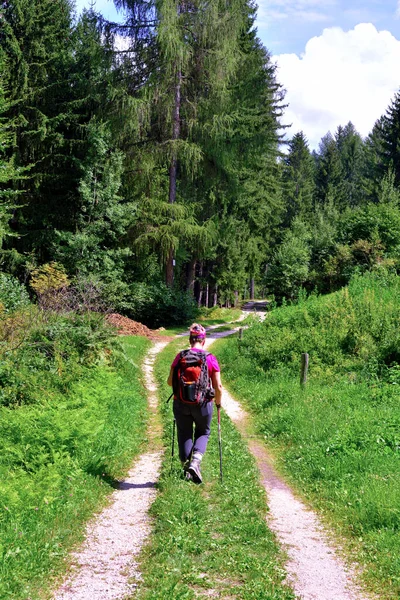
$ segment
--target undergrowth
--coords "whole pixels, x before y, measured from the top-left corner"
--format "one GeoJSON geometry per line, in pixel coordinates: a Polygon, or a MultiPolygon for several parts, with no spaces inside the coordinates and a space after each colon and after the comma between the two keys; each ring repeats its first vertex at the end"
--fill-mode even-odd
{"type": "MultiPolygon", "coordinates": [[[[178,599],[208,598],[212,595],[219,598],[289,600],[293,598],[292,592],[281,582],[285,576],[278,549],[271,534],[266,525],[266,505],[265,492],[259,483],[257,469],[242,440],[230,421],[222,413],[223,451],[223,485],[219,481],[219,459],[216,416],[214,417],[210,442],[202,464],[202,470],[206,483],[200,487],[182,480],[180,465],[176,452],[173,462],[167,450],[159,486],[159,494],[152,508],[152,513],[155,519],[154,531],[150,542],[142,553],[141,568],[143,579],[135,598],[142,600],[171,598],[178,599]]],[[[174,354],[185,344],[181,340],[169,345],[159,357],[156,363],[156,373],[159,384],[164,426],[164,440],[167,448],[171,448],[172,407],[164,402],[171,392],[165,382],[174,354]]]]}
{"type": "Polygon", "coordinates": [[[215,346],[225,377],[233,391],[254,413],[259,432],[278,456],[281,467],[298,488],[335,526],[339,535],[345,539],[354,560],[360,564],[364,581],[383,598],[397,599],[400,595],[400,477],[400,417],[399,400],[400,370],[397,357],[400,310],[400,279],[369,276],[352,280],[349,288],[326,297],[309,299],[296,306],[283,307],[272,312],[265,322],[245,331],[242,343],[235,338],[218,341],[215,346]],[[299,383],[300,354],[306,350],[310,355],[310,370],[306,389],[301,389],[299,383]]]}
{"type": "Polygon", "coordinates": [[[69,316],[69,324],[64,317],[50,319],[52,324],[30,331],[18,355],[9,352],[2,358],[11,364],[2,380],[3,404],[0,408],[0,540],[0,598],[17,600],[47,597],[49,578],[65,570],[64,559],[73,544],[82,538],[85,521],[104,504],[116,481],[127,469],[134,455],[138,453],[145,436],[146,401],[140,379],[140,363],[149,343],[145,338],[127,338],[119,345],[105,344],[103,334],[93,326],[92,336],[80,322],[80,316],[69,316]],[[11,379],[13,362],[25,368],[15,376],[16,383],[11,379]],[[85,339],[91,339],[86,351],[82,345],[85,339]],[[31,347],[38,356],[32,356],[31,347]],[[25,379],[27,390],[22,387],[25,379]]]}

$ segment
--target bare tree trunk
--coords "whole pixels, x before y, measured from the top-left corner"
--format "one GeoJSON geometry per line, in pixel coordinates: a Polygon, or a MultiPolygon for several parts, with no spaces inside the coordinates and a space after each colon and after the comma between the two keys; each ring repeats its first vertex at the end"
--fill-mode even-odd
{"type": "Polygon", "coordinates": [[[206,284],[205,299],[205,307],[208,308],[209,302],[209,283],[206,284]]]}
{"type": "MultiPolygon", "coordinates": [[[[169,203],[173,204],[176,200],[177,176],[177,165],[178,165],[176,148],[174,142],[178,140],[180,136],[180,118],[181,96],[182,73],[179,69],[176,74],[175,95],[175,100],[172,118],[172,155],[169,170],[169,203]]],[[[168,286],[172,287],[174,280],[174,254],[172,249],[169,254],[166,269],[166,282],[168,286]]]]}
{"type": "Polygon", "coordinates": [[[195,277],[196,259],[192,259],[188,264],[187,266],[186,285],[186,289],[191,292],[193,293],[194,291],[195,277]]]}
{"type": "Polygon", "coordinates": [[[215,307],[217,306],[218,300],[218,285],[216,284],[214,288],[213,295],[213,299],[212,306],[215,307]]]}
{"type": "Polygon", "coordinates": [[[236,290],[234,293],[234,306],[236,309],[239,303],[239,292],[236,290]]]}
{"type": "Polygon", "coordinates": [[[255,294],[255,282],[254,277],[250,279],[250,300],[254,300],[255,294]]]}
{"type": "Polygon", "coordinates": [[[199,261],[198,266],[198,281],[199,289],[197,301],[198,303],[198,307],[202,307],[203,291],[203,285],[202,281],[203,271],[203,263],[199,261]]]}

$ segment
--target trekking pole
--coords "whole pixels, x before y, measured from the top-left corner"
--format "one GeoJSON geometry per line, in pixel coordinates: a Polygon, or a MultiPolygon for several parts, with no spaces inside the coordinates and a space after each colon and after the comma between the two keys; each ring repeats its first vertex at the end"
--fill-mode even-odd
{"type": "Polygon", "coordinates": [[[172,442],[171,461],[171,473],[172,471],[174,454],[175,438],[175,432],[176,420],[174,417],[172,427],[172,442]]]}
{"type": "Polygon", "coordinates": [[[221,407],[217,406],[218,426],[218,430],[219,450],[220,472],[220,480],[221,484],[223,482],[222,461],[222,449],[221,428],[221,424],[220,413],[221,407]]]}

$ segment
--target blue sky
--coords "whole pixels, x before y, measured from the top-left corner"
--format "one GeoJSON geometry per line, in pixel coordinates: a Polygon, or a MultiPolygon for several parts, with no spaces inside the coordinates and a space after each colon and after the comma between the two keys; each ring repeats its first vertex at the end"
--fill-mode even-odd
{"type": "Polygon", "coordinates": [[[388,30],[400,40],[400,20],[397,15],[399,3],[394,0],[296,0],[259,0],[258,20],[257,24],[259,36],[270,51],[274,54],[293,52],[299,54],[303,52],[307,41],[312,37],[320,35],[324,29],[338,26],[345,30],[353,29],[358,23],[373,23],[378,30],[388,30]]]}
{"type": "MultiPolygon", "coordinates": [[[[302,129],[308,138],[311,148],[317,148],[321,137],[330,130],[333,134],[339,124],[345,125],[350,119],[362,135],[366,136],[371,130],[374,123],[385,111],[395,93],[400,87],[400,0],[259,0],[257,27],[259,36],[272,55],[277,65],[277,78],[286,91],[286,101],[289,105],[284,118],[286,124],[291,124],[287,137],[302,129]]],[[[96,0],[96,9],[111,20],[121,19],[122,15],[116,11],[112,0],[96,0]]],[[[89,5],[90,0],[76,0],[77,11],[89,5]]]]}

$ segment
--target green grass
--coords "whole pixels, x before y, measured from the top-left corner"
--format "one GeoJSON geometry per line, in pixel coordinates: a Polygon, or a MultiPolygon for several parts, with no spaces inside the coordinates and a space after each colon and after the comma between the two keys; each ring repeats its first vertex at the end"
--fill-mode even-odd
{"type": "MultiPolygon", "coordinates": [[[[179,459],[175,457],[172,467],[170,454],[171,442],[172,407],[163,403],[164,439],[167,449],[166,456],[159,485],[159,495],[152,508],[154,531],[149,543],[142,553],[140,569],[143,575],[143,581],[134,597],[141,600],[174,598],[181,599],[208,598],[210,590],[214,590],[219,598],[286,600],[293,599],[293,594],[282,582],[285,575],[282,565],[282,557],[266,524],[265,516],[267,511],[265,493],[258,479],[258,473],[254,461],[230,420],[222,413],[224,484],[219,483],[219,461],[216,416],[213,423],[211,439],[202,464],[202,470],[206,484],[199,486],[181,480],[179,459]]],[[[164,382],[173,358],[182,345],[182,339],[167,346],[158,358],[156,368],[162,402],[169,396],[169,389],[164,382]]]]}
{"type": "Polygon", "coordinates": [[[234,309],[222,308],[216,307],[207,309],[203,307],[197,320],[200,323],[205,327],[213,325],[228,323],[235,321],[240,317],[241,313],[241,309],[234,309]]]}
{"type": "Polygon", "coordinates": [[[2,555],[0,570],[0,598],[14,600],[48,596],[49,577],[62,573],[65,568],[64,559],[73,544],[81,540],[86,520],[105,503],[108,495],[112,492],[115,479],[124,473],[143,442],[147,415],[145,395],[140,380],[140,362],[150,344],[146,339],[130,337],[123,340],[124,352],[119,354],[115,368],[104,363],[90,370],[82,380],[77,382],[66,396],[60,394],[35,405],[27,405],[12,409],[4,407],[0,408],[0,498],[0,551],[2,555]]]}
{"type": "Polygon", "coordinates": [[[392,339],[397,335],[395,314],[398,316],[397,281],[393,287],[381,285],[380,291],[373,281],[355,282],[341,303],[337,295],[310,300],[308,304],[287,307],[272,313],[268,323],[245,331],[242,345],[235,339],[219,340],[214,346],[224,377],[234,393],[254,414],[258,430],[278,459],[278,465],[299,491],[335,527],[339,537],[344,539],[349,555],[362,567],[362,575],[366,585],[383,599],[398,599],[400,595],[400,421],[398,366],[394,363],[389,367],[384,363],[392,339]],[[299,384],[300,350],[310,350],[311,367],[307,387],[302,391],[299,384]],[[357,335],[357,345],[347,343],[357,335]],[[376,350],[372,356],[371,339],[376,350]],[[380,330],[377,322],[380,318],[382,324],[380,330]]]}
{"type": "Polygon", "coordinates": [[[167,337],[168,336],[174,336],[182,333],[188,331],[188,328],[183,326],[179,326],[181,327],[168,327],[166,328],[162,331],[157,331],[158,335],[167,337]]]}
{"type": "MultiPolygon", "coordinates": [[[[222,326],[215,329],[217,331],[221,331],[228,330],[232,328],[230,324],[235,322],[240,316],[242,312],[238,309],[216,308],[207,309],[201,308],[200,315],[196,320],[205,327],[220,325],[222,326]]],[[[188,332],[190,327],[181,326],[179,327],[168,327],[163,331],[156,332],[162,336],[172,336],[188,332]]],[[[242,323],[248,324],[254,321],[254,316],[250,315],[242,323]]]]}

